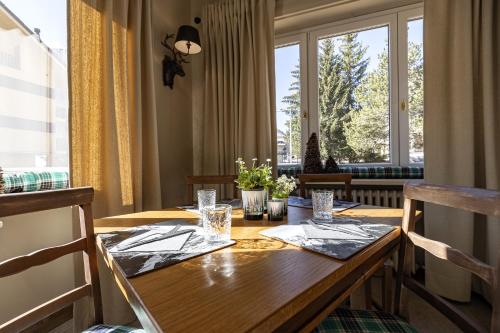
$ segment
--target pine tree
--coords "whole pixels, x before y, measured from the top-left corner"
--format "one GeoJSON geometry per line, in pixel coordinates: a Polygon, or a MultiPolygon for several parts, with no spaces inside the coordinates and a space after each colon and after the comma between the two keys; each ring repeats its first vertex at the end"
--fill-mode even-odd
{"type": "Polygon", "coordinates": [[[286,105],[287,108],[280,110],[289,117],[285,124],[287,128],[285,135],[285,139],[288,147],[291,147],[290,156],[300,156],[301,140],[300,113],[301,113],[300,106],[300,68],[297,64],[291,73],[292,79],[289,89],[290,94],[282,98],[282,102],[286,105]]]}
{"type": "Polygon", "coordinates": [[[356,100],[355,92],[366,73],[368,61],[365,57],[366,49],[357,39],[357,33],[345,35],[341,37],[327,38],[322,41],[319,62],[319,90],[321,153],[323,159],[332,156],[341,162],[356,162],[358,158],[352,148],[348,145],[345,132],[345,126],[350,120],[351,112],[359,109],[359,104],[356,100]],[[341,41],[337,52],[334,44],[337,40],[341,41]]]}
{"type": "Polygon", "coordinates": [[[323,168],[321,160],[318,139],[316,133],[312,133],[307,143],[305,155],[305,159],[304,163],[303,172],[307,174],[314,174],[323,172],[323,168]]]}
{"type": "Polygon", "coordinates": [[[335,54],[335,46],[332,38],[326,38],[321,43],[319,62],[319,99],[320,119],[321,147],[321,155],[322,159],[326,159],[330,154],[340,158],[337,154],[339,150],[337,148],[345,146],[345,142],[341,131],[342,125],[340,124],[342,111],[346,102],[347,95],[341,74],[341,61],[338,54],[335,54]]]}
{"type": "Polygon", "coordinates": [[[340,170],[337,164],[333,158],[332,156],[329,156],[325,164],[325,173],[338,173],[340,170]]]}
{"type": "Polygon", "coordinates": [[[389,126],[390,122],[389,105],[389,89],[388,52],[386,48],[382,53],[378,55],[378,65],[376,69],[368,74],[364,80],[358,86],[355,92],[355,98],[359,103],[358,108],[351,113],[351,119],[346,125],[346,136],[348,144],[361,162],[386,162],[389,158],[389,145],[390,141],[389,126]]]}

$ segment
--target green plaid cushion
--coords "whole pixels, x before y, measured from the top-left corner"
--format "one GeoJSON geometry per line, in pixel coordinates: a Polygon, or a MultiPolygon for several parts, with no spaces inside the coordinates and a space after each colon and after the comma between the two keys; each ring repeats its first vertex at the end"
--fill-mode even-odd
{"type": "MultiPolygon", "coordinates": [[[[384,166],[376,167],[352,166],[339,166],[340,169],[340,173],[351,173],[354,179],[423,179],[424,173],[423,167],[413,166],[408,167],[390,166],[382,167],[384,166]]],[[[278,166],[278,175],[286,174],[286,175],[295,177],[302,172],[300,166],[278,166]]]]}
{"type": "Polygon", "coordinates": [[[321,324],[312,332],[319,333],[383,333],[417,333],[417,330],[409,324],[404,321],[399,319],[393,315],[379,311],[355,310],[340,308],[335,310],[331,315],[321,322],[321,324]]]}
{"type": "Polygon", "coordinates": [[[60,189],[68,188],[69,184],[69,176],[68,172],[59,172],[54,171],[50,172],[31,172],[11,173],[3,174],[4,193],[25,192],[60,189]]]}
{"type": "Polygon", "coordinates": [[[102,325],[96,325],[82,332],[83,333],[145,333],[145,330],[132,327],[124,326],[105,325],[101,324],[102,325]]]}

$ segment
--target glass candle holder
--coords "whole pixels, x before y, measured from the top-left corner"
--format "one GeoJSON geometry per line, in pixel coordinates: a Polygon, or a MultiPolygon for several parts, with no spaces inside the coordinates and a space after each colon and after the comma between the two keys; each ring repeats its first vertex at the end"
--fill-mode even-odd
{"type": "Polygon", "coordinates": [[[333,200],[334,196],[332,191],[322,190],[316,190],[318,191],[313,191],[312,195],[313,215],[314,219],[321,220],[332,220],[333,200]]]}
{"type": "Polygon", "coordinates": [[[216,203],[216,190],[214,189],[204,189],[202,190],[198,190],[197,195],[198,193],[198,204],[199,212],[202,213],[203,209],[206,207],[215,207],[216,203]]]}
{"type": "Polygon", "coordinates": [[[267,204],[267,208],[268,220],[273,221],[279,221],[283,220],[284,214],[284,201],[281,199],[271,199],[273,200],[268,200],[267,204]]]}
{"type": "Polygon", "coordinates": [[[203,223],[204,233],[205,240],[210,241],[225,241],[230,240],[231,223],[232,211],[232,206],[225,204],[218,204],[212,207],[205,207],[202,211],[202,219],[203,223]]]}

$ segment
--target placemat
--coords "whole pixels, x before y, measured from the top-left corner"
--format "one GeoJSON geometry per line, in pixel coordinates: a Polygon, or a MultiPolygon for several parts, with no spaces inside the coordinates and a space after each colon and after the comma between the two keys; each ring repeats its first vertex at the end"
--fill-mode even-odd
{"type": "MultiPolygon", "coordinates": [[[[288,205],[296,207],[312,209],[313,208],[312,203],[312,199],[308,198],[304,198],[295,196],[290,196],[288,199],[288,205]]],[[[360,203],[351,202],[347,201],[334,200],[333,204],[333,208],[332,211],[335,212],[340,212],[360,205],[360,203]]]]}
{"type": "MultiPolygon", "coordinates": [[[[300,225],[282,225],[261,231],[260,234],[270,238],[276,239],[305,249],[332,257],[336,259],[345,260],[349,258],[364,248],[373,243],[397,227],[384,224],[377,224],[365,223],[361,221],[348,218],[337,217],[333,219],[331,225],[337,224],[342,227],[352,225],[368,234],[371,237],[360,237],[354,234],[344,233],[344,237],[338,235],[338,239],[329,239],[307,238],[305,228],[313,227],[306,220],[302,221],[300,225]]],[[[324,230],[325,237],[336,237],[331,235],[330,230],[324,230]]],[[[321,230],[316,231],[321,233],[321,230]]]]}
{"type": "Polygon", "coordinates": [[[112,255],[114,259],[124,273],[127,278],[136,276],[161,268],[173,265],[191,258],[195,257],[227,247],[236,244],[234,240],[215,242],[206,242],[203,235],[203,228],[198,226],[193,225],[183,220],[172,220],[164,222],[131,228],[120,231],[98,234],[107,252],[112,255]],[[154,230],[164,233],[170,231],[175,225],[182,225],[179,230],[188,229],[194,229],[180,250],[160,251],[151,250],[151,246],[162,241],[150,243],[148,249],[143,251],[126,250],[116,251],[116,246],[129,238],[154,230]]]}

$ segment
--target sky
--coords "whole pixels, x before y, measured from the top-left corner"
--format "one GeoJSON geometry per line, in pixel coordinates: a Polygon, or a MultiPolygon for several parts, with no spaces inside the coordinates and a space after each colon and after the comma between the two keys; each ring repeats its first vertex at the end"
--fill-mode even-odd
{"type": "MultiPolygon", "coordinates": [[[[285,46],[285,47],[275,49],[275,63],[276,85],[276,110],[285,109],[285,105],[281,102],[283,97],[289,94],[288,89],[292,78],[290,74],[291,70],[299,63],[299,44],[285,46]]],[[[378,63],[377,57],[384,49],[387,45],[388,35],[388,27],[380,27],[374,29],[362,31],[358,33],[358,39],[364,46],[368,46],[366,56],[369,60],[368,71],[375,69],[378,63]]],[[[415,20],[408,23],[408,40],[417,43],[422,43],[423,20],[415,20]]],[[[285,123],[288,118],[278,111],[277,118],[278,129],[285,129],[285,123]]]]}
{"type": "Polygon", "coordinates": [[[43,42],[51,48],[56,49],[67,49],[67,21],[66,6],[67,0],[0,0],[4,5],[8,8],[19,18],[23,21],[25,25],[33,31],[35,27],[41,29],[41,38],[43,42]]]}

